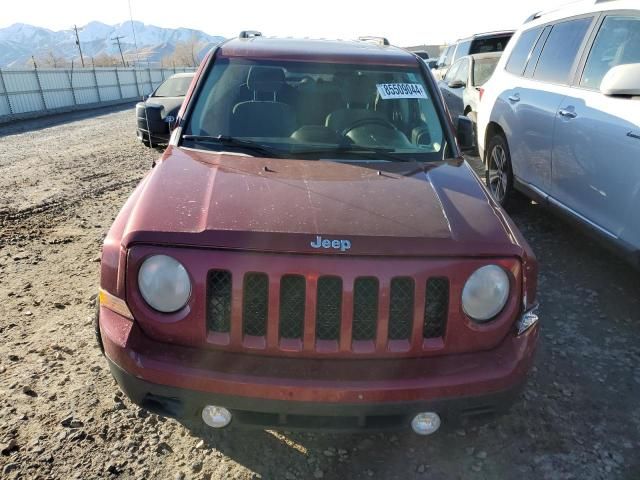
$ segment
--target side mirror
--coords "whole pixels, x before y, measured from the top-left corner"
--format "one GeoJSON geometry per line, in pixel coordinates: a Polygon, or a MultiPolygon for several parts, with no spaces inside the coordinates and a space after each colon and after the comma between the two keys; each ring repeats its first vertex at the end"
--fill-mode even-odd
{"type": "Polygon", "coordinates": [[[610,96],[640,96],[640,63],[619,65],[610,69],[603,79],[600,88],[601,93],[610,96]]]}
{"type": "Polygon", "coordinates": [[[460,80],[452,80],[452,81],[448,83],[448,87],[451,88],[456,89],[466,87],[466,83],[460,80]]]}
{"type": "Polygon", "coordinates": [[[456,137],[458,141],[458,144],[463,152],[473,151],[475,143],[473,123],[471,119],[465,116],[460,115],[457,120],[456,133],[456,137]]]}
{"type": "Polygon", "coordinates": [[[145,107],[146,121],[148,124],[148,130],[152,136],[161,135],[165,135],[169,133],[169,125],[162,116],[162,113],[164,108],[162,105],[150,104],[146,104],[145,107]]]}

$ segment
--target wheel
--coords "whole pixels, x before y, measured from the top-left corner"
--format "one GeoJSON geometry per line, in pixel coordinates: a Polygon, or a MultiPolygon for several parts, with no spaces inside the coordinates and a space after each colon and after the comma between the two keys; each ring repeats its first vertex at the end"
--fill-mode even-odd
{"type": "Polygon", "coordinates": [[[486,165],[487,169],[486,180],[487,186],[492,196],[501,206],[506,207],[512,202],[514,196],[513,185],[513,174],[510,153],[506,140],[502,134],[498,133],[493,135],[489,141],[486,156],[486,165]]]}
{"type": "Polygon", "coordinates": [[[96,298],[96,307],[93,322],[94,333],[97,343],[98,347],[104,356],[104,346],[102,341],[100,329],[99,324],[99,319],[100,303],[99,298],[96,298]]]}

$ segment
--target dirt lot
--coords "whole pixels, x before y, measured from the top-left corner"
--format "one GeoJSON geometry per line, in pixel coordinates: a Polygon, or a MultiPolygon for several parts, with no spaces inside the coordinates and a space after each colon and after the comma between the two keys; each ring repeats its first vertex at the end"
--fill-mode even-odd
{"type": "Polygon", "coordinates": [[[497,420],[443,430],[431,438],[420,438],[411,433],[364,435],[336,435],[277,432],[204,432],[201,437],[172,420],[161,419],[134,406],[121,396],[93,340],[91,318],[97,289],[100,243],[118,210],[158,153],[140,146],[133,135],[134,112],[131,108],[88,112],[0,127],[0,478],[157,478],[394,479],[447,479],[640,478],[640,313],[640,275],[537,205],[527,206],[513,216],[541,260],[540,292],[542,324],[542,341],[528,387],[510,414],[497,420]]]}

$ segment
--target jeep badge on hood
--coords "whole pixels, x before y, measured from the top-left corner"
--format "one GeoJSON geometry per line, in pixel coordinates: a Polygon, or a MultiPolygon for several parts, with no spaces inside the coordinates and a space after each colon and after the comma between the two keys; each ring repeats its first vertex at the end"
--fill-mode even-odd
{"type": "Polygon", "coordinates": [[[344,239],[336,239],[332,240],[328,239],[323,239],[319,234],[316,238],[315,242],[310,242],[310,246],[315,249],[323,248],[326,249],[334,249],[339,250],[343,252],[351,248],[351,241],[344,239]]]}

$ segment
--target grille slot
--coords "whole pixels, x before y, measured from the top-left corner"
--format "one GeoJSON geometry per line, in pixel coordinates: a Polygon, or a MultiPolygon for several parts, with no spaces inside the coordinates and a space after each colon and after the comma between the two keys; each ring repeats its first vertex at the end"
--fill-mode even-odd
{"type": "Polygon", "coordinates": [[[223,270],[212,270],[208,272],[207,283],[208,297],[207,306],[207,327],[210,331],[225,333],[230,332],[231,316],[232,277],[230,272],[223,270]]]}
{"type": "Polygon", "coordinates": [[[342,282],[341,278],[332,276],[326,276],[318,278],[317,289],[316,324],[316,337],[321,340],[338,340],[340,331],[342,299],[342,282]]]}
{"type": "Polygon", "coordinates": [[[302,338],[304,330],[304,323],[306,292],[306,281],[303,276],[295,275],[287,275],[282,277],[280,285],[280,307],[279,330],[280,338],[295,339],[302,338]]]}
{"type": "Polygon", "coordinates": [[[266,335],[266,330],[268,311],[268,275],[261,273],[251,273],[244,276],[243,295],[243,331],[244,335],[261,336],[266,335]]]}
{"type": "Polygon", "coordinates": [[[391,280],[390,289],[390,299],[389,322],[388,338],[394,340],[409,339],[411,335],[414,307],[414,293],[415,287],[413,279],[409,277],[396,277],[391,280]]]}
{"type": "Polygon", "coordinates": [[[447,278],[431,278],[427,281],[425,297],[425,305],[423,334],[424,338],[436,338],[444,336],[446,328],[446,322],[448,313],[449,293],[449,282],[447,278]]]}
{"type": "Polygon", "coordinates": [[[378,313],[379,285],[378,279],[373,277],[360,277],[355,280],[353,296],[353,340],[371,340],[375,339],[377,327],[378,313]]]}

